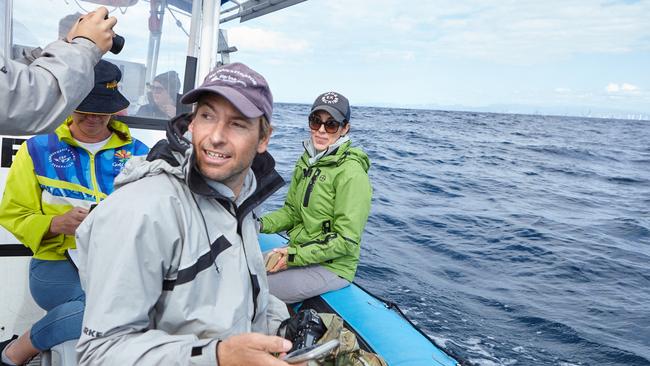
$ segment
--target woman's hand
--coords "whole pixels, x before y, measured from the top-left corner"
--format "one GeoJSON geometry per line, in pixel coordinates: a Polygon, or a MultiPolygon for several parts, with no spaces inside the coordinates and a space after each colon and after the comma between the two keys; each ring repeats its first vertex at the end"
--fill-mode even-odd
{"type": "Polygon", "coordinates": [[[50,226],[49,232],[46,238],[55,236],[61,234],[70,235],[74,235],[77,228],[86,217],[89,213],[89,210],[78,207],[74,207],[68,211],[64,214],[53,217],[50,226]]]}
{"type": "Polygon", "coordinates": [[[283,247],[285,248],[279,248],[273,249],[273,252],[278,254],[281,256],[280,257],[274,267],[269,270],[268,272],[273,273],[281,271],[287,269],[288,247],[283,247]]]}

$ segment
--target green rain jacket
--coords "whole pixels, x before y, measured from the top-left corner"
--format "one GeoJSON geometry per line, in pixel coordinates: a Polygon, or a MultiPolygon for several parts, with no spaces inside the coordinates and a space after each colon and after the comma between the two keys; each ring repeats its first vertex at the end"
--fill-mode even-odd
{"type": "Polygon", "coordinates": [[[371,204],[372,190],[367,172],[370,165],[368,157],[361,149],[351,147],[349,141],[340,146],[334,153],[323,157],[310,166],[308,162],[310,156],[306,151],[297,162],[284,206],[278,210],[268,214],[261,218],[263,233],[275,233],[286,230],[289,237],[288,256],[287,266],[292,267],[319,264],[341,277],[351,282],[354,278],[359,260],[361,236],[368,218],[371,204]]]}

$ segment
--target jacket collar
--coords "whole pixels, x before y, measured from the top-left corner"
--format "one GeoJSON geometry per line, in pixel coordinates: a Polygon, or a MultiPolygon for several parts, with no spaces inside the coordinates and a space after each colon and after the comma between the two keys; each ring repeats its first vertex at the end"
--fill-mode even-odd
{"type": "MultiPolygon", "coordinates": [[[[132,142],[132,138],[128,126],[122,122],[111,118],[108,125],[109,129],[112,133],[109,140],[103,148],[102,146],[102,150],[120,147],[128,144],[132,142]]],[[[73,146],[79,146],[72,135],[69,127],[72,123],[72,116],[70,116],[55,130],[55,134],[58,136],[59,140],[73,146]]]]}
{"type": "Polygon", "coordinates": [[[306,152],[309,156],[308,161],[307,161],[309,165],[312,165],[324,157],[337,154],[339,147],[350,141],[349,135],[340,136],[339,139],[322,151],[317,151],[314,146],[311,137],[303,141],[303,146],[306,152]]]}
{"type": "MultiPolygon", "coordinates": [[[[300,160],[305,167],[319,166],[328,165],[326,166],[335,165],[340,165],[347,157],[350,153],[352,140],[348,140],[344,141],[336,146],[332,145],[333,148],[328,148],[329,153],[325,155],[319,156],[317,160],[312,163],[313,159],[310,154],[307,150],[302,154],[300,160]]],[[[305,147],[305,141],[302,146],[305,147]]]]}

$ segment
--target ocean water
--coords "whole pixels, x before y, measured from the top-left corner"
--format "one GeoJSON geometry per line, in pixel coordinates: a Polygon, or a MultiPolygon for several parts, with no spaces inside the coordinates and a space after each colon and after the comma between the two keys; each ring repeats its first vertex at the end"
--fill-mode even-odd
{"type": "MultiPolygon", "coordinates": [[[[361,261],[356,281],[377,295],[398,304],[408,317],[439,343],[465,359],[479,365],[650,365],[650,121],[637,121],[376,108],[353,108],[351,137],[356,145],[365,149],[371,160],[370,175],[374,190],[371,214],[363,237],[361,261]]],[[[277,104],[274,116],[274,133],[270,147],[281,175],[289,180],[295,161],[302,152],[301,141],[308,137],[307,105],[277,104]]],[[[283,204],[287,186],[265,203],[264,210],[271,210],[283,204]]]]}

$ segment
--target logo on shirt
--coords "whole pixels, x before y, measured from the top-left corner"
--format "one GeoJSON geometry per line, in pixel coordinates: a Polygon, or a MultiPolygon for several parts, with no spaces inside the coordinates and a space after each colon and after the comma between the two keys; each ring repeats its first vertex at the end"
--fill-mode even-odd
{"type": "Polygon", "coordinates": [[[72,166],[75,164],[76,158],[73,152],[70,148],[65,147],[61,149],[57,150],[49,155],[48,159],[50,164],[56,168],[67,168],[72,166]]]}
{"type": "Polygon", "coordinates": [[[119,161],[122,164],[126,163],[132,156],[131,152],[123,149],[121,150],[117,150],[114,155],[119,161]]]}
{"type": "Polygon", "coordinates": [[[84,327],[83,329],[83,333],[90,337],[95,338],[104,336],[103,335],[103,333],[89,328],[88,327],[84,327]]]}

